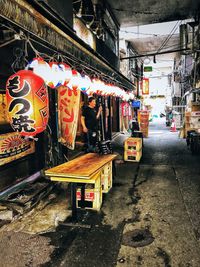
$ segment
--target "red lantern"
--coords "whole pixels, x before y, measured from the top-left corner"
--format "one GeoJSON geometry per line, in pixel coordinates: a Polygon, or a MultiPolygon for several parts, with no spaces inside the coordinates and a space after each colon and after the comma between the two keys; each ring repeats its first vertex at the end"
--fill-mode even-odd
{"type": "Polygon", "coordinates": [[[22,70],[9,77],[6,86],[6,93],[8,113],[9,120],[14,130],[19,132],[23,136],[34,136],[39,133],[45,130],[48,122],[49,113],[48,104],[48,95],[46,86],[43,79],[29,70],[22,70]]]}

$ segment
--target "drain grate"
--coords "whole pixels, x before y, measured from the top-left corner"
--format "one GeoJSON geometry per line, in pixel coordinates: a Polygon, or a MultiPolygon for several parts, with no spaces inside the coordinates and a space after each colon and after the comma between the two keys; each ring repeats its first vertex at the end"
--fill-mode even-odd
{"type": "Polygon", "coordinates": [[[151,233],[148,229],[137,229],[126,233],[123,235],[122,244],[126,246],[137,247],[141,247],[146,246],[150,244],[154,241],[154,238],[151,233]]]}

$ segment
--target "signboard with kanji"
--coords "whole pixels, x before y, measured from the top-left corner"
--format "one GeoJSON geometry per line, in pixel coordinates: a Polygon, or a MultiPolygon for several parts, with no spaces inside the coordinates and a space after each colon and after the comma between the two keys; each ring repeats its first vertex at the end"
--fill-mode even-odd
{"type": "Polygon", "coordinates": [[[13,133],[1,134],[0,137],[0,166],[4,165],[5,164],[18,159],[27,155],[35,152],[35,143],[33,140],[29,141],[29,140],[23,138],[20,134],[16,132],[11,132],[13,133]]]}
{"type": "Polygon", "coordinates": [[[60,86],[58,89],[58,100],[59,120],[59,124],[60,136],[59,141],[64,144],[68,148],[73,150],[75,146],[75,141],[77,130],[78,120],[80,105],[80,90],[75,89],[71,90],[70,88],[64,86],[60,86]]]}
{"type": "Polygon", "coordinates": [[[147,78],[143,78],[140,84],[141,92],[142,90],[142,95],[149,95],[149,79],[147,78]]]}

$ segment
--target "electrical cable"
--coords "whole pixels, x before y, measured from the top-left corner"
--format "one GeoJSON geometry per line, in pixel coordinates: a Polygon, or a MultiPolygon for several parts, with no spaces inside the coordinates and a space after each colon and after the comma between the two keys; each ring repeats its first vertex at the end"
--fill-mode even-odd
{"type": "Polygon", "coordinates": [[[17,40],[14,38],[0,45],[0,49],[1,48],[9,44],[14,42],[15,41],[17,40]]]}
{"type": "MultiPolygon", "coordinates": [[[[167,46],[166,49],[167,52],[167,49],[171,48],[178,49],[180,48],[180,45],[178,44],[173,44],[175,45],[167,46]]],[[[140,55],[142,53],[149,53],[149,51],[140,51],[140,55]]],[[[152,53],[156,53],[158,52],[154,50],[152,51],[150,52],[152,53]]],[[[164,49],[163,52],[165,51],[164,49]]],[[[147,54],[147,56],[148,56],[148,55],[147,54]]]]}
{"type": "Polygon", "coordinates": [[[124,30],[120,30],[120,32],[129,33],[135,34],[138,35],[149,35],[147,36],[152,35],[156,37],[157,36],[162,36],[162,34],[158,34],[148,33],[141,33],[135,32],[124,30]]]}
{"type": "Polygon", "coordinates": [[[181,24],[182,20],[181,21],[177,21],[177,23],[176,23],[167,37],[161,45],[159,49],[158,48],[157,53],[161,51],[162,49],[168,42],[171,38],[174,33],[177,29],[180,24],[181,24]]]}

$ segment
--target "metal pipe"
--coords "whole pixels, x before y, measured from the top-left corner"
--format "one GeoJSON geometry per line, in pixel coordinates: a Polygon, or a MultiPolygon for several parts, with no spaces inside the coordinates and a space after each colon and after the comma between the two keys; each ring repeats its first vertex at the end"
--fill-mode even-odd
{"type": "Polygon", "coordinates": [[[160,52],[156,53],[158,52],[153,53],[138,55],[127,57],[121,58],[120,60],[135,58],[146,57],[150,56],[154,56],[163,54],[172,53],[184,51],[191,51],[188,49],[175,49],[177,50],[172,50],[160,52]]]}

